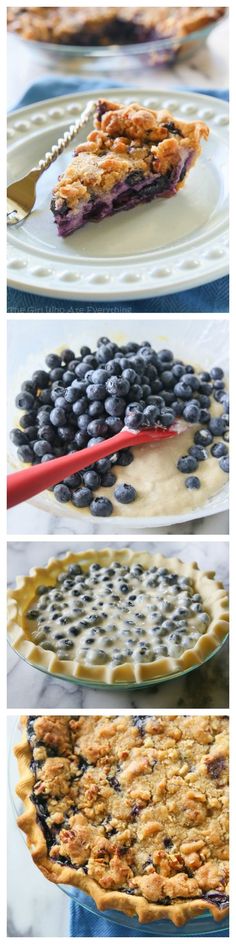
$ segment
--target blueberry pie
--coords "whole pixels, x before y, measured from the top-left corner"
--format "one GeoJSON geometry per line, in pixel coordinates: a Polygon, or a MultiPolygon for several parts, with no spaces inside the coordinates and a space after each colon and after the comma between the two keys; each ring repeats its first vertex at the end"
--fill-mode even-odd
{"type": "Polygon", "coordinates": [[[112,44],[135,44],[164,39],[177,40],[212,24],[225,14],[225,7],[157,7],[134,8],[125,7],[121,8],[111,7],[91,8],[87,7],[47,7],[8,7],[8,29],[17,33],[25,39],[60,44],[79,46],[106,46],[112,44]]]}
{"type": "Polygon", "coordinates": [[[207,910],[218,922],[228,913],[228,797],[227,793],[228,751],[228,720],[222,716],[83,716],[52,716],[22,717],[22,740],[15,748],[20,774],[17,792],[24,804],[24,811],[17,822],[25,834],[34,861],[46,878],[54,882],[76,886],[91,896],[100,910],[115,909],[131,916],[136,914],[142,923],[169,918],[177,927],[207,910]]]}
{"type": "Polygon", "coordinates": [[[119,550],[104,549],[96,551],[68,552],[63,559],[50,559],[47,566],[31,570],[29,576],[17,578],[17,588],[9,591],[9,640],[13,648],[31,664],[53,674],[106,683],[136,683],[161,677],[167,677],[198,666],[212,654],[227,636],[229,623],[228,598],[223,585],[214,579],[214,572],[201,572],[196,563],[187,564],[176,558],[166,558],[161,555],[119,550]]]}
{"type": "Polygon", "coordinates": [[[49,494],[53,510],[59,502],[83,516],[91,515],[101,519],[110,515],[151,519],[154,515],[173,517],[190,514],[205,503],[223,488],[229,471],[229,397],[226,378],[222,366],[211,366],[209,370],[197,368],[167,348],[154,349],[148,340],[138,343],[132,340],[120,345],[107,337],[101,336],[92,349],[87,344],[73,350],[68,348],[47,354],[45,368],[40,367],[24,380],[16,399],[18,425],[10,433],[10,438],[17,450],[17,459],[22,463],[34,464],[89,447],[120,432],[124,426],[134,432],[132,448],[120,450],[58,483],[49,494]],[[182,434],[158,443],[135,446],[135,431],[160,425],[166,429],[175,424],[182,434]]]}
{"type": "Polygon", "coordinates": [[[72,161],[60,177],[54,189],[51,207],[60,236],[66,236],[90,222],[97,222],[122,210],[129,210],[142,203],[148,203],[158,197],[172,197],[184,185],[186,177],[201,152],[201,139],[208,137],[209,129],[203,121],[185,122],[176,119],[167,111],[155,111],[136,103],[124,105],[100,99],[97,105],[94,123],[94,130],[88,134],[87,140],[76,147],[72,161]]]}

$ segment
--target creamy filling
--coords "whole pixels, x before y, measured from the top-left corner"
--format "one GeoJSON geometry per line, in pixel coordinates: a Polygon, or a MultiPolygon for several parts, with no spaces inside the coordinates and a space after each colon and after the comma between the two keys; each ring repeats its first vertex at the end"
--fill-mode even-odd
{"type": "Polygon", "coordinates": [[[36,644],[57,654],[60,659],[75,660],[87,665],[101,665],[109,663],[115,666],[125,663],[142,663],[155,661],[163,657],[179,658],[186,649],[194,647],[199,639],[208,629],[210,618],[200,594],[195,592],[194,581],[170,572],[165,568],[154,567],[145,570],[139,563],[130,567],[114,561],[108,568],[95,563],[91,565],[88,572],[84,573],[79,565],[73,564],[60,574],[55,585],[37,587],[37,593],[25,615],[25,626],[28,637],[36,644]]]}

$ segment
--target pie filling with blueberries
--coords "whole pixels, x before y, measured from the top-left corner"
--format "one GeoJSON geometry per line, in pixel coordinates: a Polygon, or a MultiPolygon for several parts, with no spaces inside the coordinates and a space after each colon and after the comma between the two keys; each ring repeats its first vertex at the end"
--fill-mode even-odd
{"type": "Polygon", "coordinates": [[[166,918],[178,926],[208,910],[217,922],[227,915],[228,907],[228,759],[228,720],[222,716],[115,716],[106,717],[37,716],[21,718],[22,740],[15,748],[20,774],[17,792],[24,804],[24,811],[17,821],[24,833],[34,861],[46,877],[56,883],[73,885],[89,894],[101,910],[116,909],[129,915],[137,915],[141,923],[166,918]]]}
{"type": "Polygon", "coordinates": [[[9,30],[18,33],[25,39],[59,44],[84,46],[88,45],[97,46],[106,46],[112,44],[129,44],[142,43],[164,39],[177,40],[212,24],[225,14],[225,7],[158,7],[136,8],[122,7],[118,8],[110,7],[93,8],[87,7],[52,7],[9,7],[7,17],[9,30]]]}
{"type": "Polygon", "coordinates": [[[167,558],[161,555],[122,550],[98,549],[66,554],[64,559],[50,559],[47,566],[31,570],[28,576],[18,578],[16,589],[9,590],[9,640],[13,648],[31,664],[53,674],[64,675],[77,679],[106,683],[136,683],[170,676],[201,665],[219,646],[227,636],[229,624],[228,597],[222,583],[216,581],[214,572],[201,572],[196,563],[187,564],[176,558],[167,558]]]}
{"type": "Polygon", "coordinates": [[[148,341],[119,344],[104,336],[99,338],[94,349],[86,345],[81,346],[79,352],[69,348],[46,355],[46,369],[36,369],[29,379],[24,380],[16,400],[18,426],[11,431],[10,437],[21,463],[36,464],[92,446],[117,434],[125,427],[133,432],[133,446],[128,449],[123,449],[86,467],[83,471],[68,476],[51,488],[52,508],[58,502],[84,515],[89,514],[98,518],[114,515],[149,519],[158,516],[172,517],[190,514],[220,492],[227,480],[229,469],[229,398],[224,371],[221,366],[213,366],[208,370],[203,370],[182,359],[169,349],[155,349],[148,341]],[[135,432],[141,429],[160,426],[166,429],[174,425],[182,433],[158,443],[135,446],[135,432]]]}
{"type": "Polygon", "coordinates": [[[88,134],[86,141],[76,147],[72,161],[60,177],[54,189],[51,207],[57,226],[59,235],[64,237],[90,222],[97,222],[122,210],[129,210],[143,203],[148,203],[158,197],[172,197],[184,185],[186,176],[196,161],[201,151],[201,139],[208,137],[209,129],[203,121],[185,122],[176,119],[166,110],[155,111],[136,103],[124,105],[100,99],[97,106],[94,122],[94,130],[88,134]]]}

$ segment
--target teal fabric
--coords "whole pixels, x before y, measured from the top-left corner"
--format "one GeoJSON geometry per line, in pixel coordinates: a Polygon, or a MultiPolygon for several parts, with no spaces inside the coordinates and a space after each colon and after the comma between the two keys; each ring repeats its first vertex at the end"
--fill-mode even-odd
{"type": "MultiPolygon", "coordinates": [[[[117,937],[124,938],[133,937],[150,938],[155,939],[155,935],[144,931],[141,925],[140,930],[131,930],[127,927],[117,924],[103,915],[99,916],[86,910],[76,902],[71,901],[69,911],[69,933],[70,937],[74,937],[81,938],[85,937],[89,938],[94,937],[117,937]]],[[[164,937],[181,940],[188,936],[192,937],[193,931],[186,930],[190,925],[179,928],[175,928],[170,921],[163,922],[160,925],[159,937],[163,940],[164,937]]],[[[219,925],[215,923],[212,917],[212,927],[210,931],[199,932],[198,936],[206,938],[211,937],[221,937],[228,938],[229,934],[227,930],[222,931],[219,925]]],[[[196,927],[194,931],[194,936],[196,936],[196,927]]]]}
{"type": "MultiPolygon", "coordinates": [[[[95,303],[55,299],[31,293],[22,292],[12,288],[8,289],[7,301],[8,313],[26,312],[31,313],[37,312],[52,313],[59,312],[74,313],[112,313],[116,314],[137,312],[176,313],[180,314],[185,313],[229,313],[229,279],[226,277],[190,290],[167,295],[138,300],[119,301],[112,303],[101,302],[95,303]]],[[[91,94],[105,87],[119,87],[118,83],[107,83],[103,80],[85,80],[74,77],[58,76],[53,78],[49,75],[38,81],[29,88],[19,103],[17,107],[21,107],[29,104],[72,92],[80,92],[91,91],[91,94]]],[[[213,96],[228,100],[228,91],[214,90],[209,93],[213,96]]]]}

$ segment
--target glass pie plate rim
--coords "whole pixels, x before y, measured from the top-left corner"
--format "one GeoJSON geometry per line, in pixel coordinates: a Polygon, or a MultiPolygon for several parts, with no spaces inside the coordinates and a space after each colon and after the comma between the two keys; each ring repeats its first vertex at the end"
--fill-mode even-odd
{"type": "Polygon", "coordinates": [[[160,53],[166,51],[170,53],[178,51],[178,47],[186,47],[188,44],[204,42],[223,17],[219,18],[205,26],[191,32],[183,36],[171,36],[142,42],[130,43],[113,43],[102,46],[88,45],[75,45],[67,43],[59,43],[47,42],[26,38],[17,33],[13,33],[16,37],[33,50],[42,51],[46,53],[61,56],[84,58],[88,57],[103,59],[110,56],[117,55],[124,56],[125,54],[130,55],[146,54],[155,52],[160,53]]]}
{"type": "Polygon", "coordinates": [[[229,632],[223,640],[202,662],[195,664],[181,671],[163,676],[153,678],[139,682],[114,682],[110,683],[106,682],[100,682],[95,679],[78,678],[74,676],[70,676],[63,673],[50,672],[45,666],[40,666],[35,663],[31,662],[20,653],[13,648],[8,636],[7,639],[8,643],[13,652],[27,665],[39,671],[53,679],[57,679],[86,688],[109,692],[124,693],[130,691],[135,693],[145,688],[156,687],[161,683],[174,681],[183,677],[193,671],[199,669],[209,662],[213,657],[219,653],[229,638],[229,632]]]}
{"type": "MultiPolygon", "coordinates": [[[[145,924],[141,924],[136,916],[130,917],[116,910],[110,910],[100,911],[91,897],[74,886],[60,884],[56,886],[70,899],[97,918],[106,920],[116,925],[136,931],[139,937],[148,935],[169,937],[210,936],[214,937],[218,935],[228,937],[228,916],[223,919],[224,927],[222,922],[216,922],[210,912],[206,911],[188,921],[183,925],[177,927],[170,921],[163,919],[145,924]]],[[[15,789],[18,777],[17,765],[12,749],[19,739],[20,734],[19,727],[19,716],[17,715],[8,740],[8,747],[7,780],[12,814],[17,828],[16,818],[20,813],[22,807],[20,799],[16,795],[15,789]]],[[[26,843],[26,837],[20,829],[21,840],[26,843]]]]}

